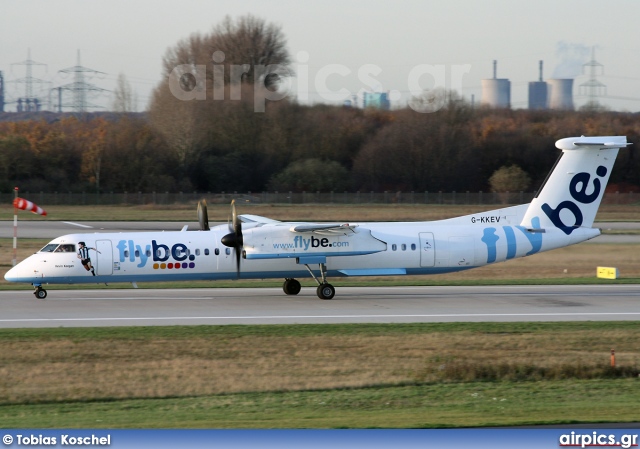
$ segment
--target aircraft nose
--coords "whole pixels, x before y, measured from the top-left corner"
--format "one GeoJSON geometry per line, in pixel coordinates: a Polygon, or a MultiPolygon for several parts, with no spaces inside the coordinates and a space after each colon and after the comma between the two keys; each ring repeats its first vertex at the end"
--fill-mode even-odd
{"type": "Polygon", "coordinates": [[[6,272],[4,276],[4,279],[9,282],[17,282],[18,280],[18,265],[16,265],[6,272]]]}
{"type": "Polygon", "coordinates": [[[32,277],[32,272],[24,261],[19,263],[4,274],[4,279],[9,282],[25,282],[27,278],[32,277]]]}

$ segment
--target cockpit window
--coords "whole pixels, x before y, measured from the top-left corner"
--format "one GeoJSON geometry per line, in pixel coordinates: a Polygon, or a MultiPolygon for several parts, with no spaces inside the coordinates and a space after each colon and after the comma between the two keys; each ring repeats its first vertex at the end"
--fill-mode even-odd
{"type": "Polygon", "coordinates": [[[73,244],[62,244],[54,251],[57,252],[70,252],[75,253],[75,245],[73,244]]]}
{"type": "Polygon", "coordinates": [[[56,243],[51,243],[49,244],[48,244],[39,251],[42,252],[54,252],[54,250],[60,245],[56,243]]]}
{"type": "Polygon", "coordinates": [[[57,252],[55,253],[63,252],[67,252],[76,253],[76,246],[73,244],[65,244],[49,243],[39,251],[42,252],[57,252]]]}

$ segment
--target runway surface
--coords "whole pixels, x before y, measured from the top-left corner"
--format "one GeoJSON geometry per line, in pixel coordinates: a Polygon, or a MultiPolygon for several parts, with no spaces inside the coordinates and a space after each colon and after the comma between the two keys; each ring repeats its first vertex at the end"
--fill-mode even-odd
{"type": "Polygon", "coordinates": [[[522,321],[607,321],[640,320],[640,285],[587,285],[579,286],[389,287],[339,287],[334,300],[324,301],[317,298],[314,288],[304,288],[298,296],[285,296],[280,288],[156,289],[50,290],[48,299],[40,300],[28,291],[0,291],[0,328],[177,325],[279,324],[314,323],[372,323],[522,321]]]}
{"type": "MultiPolygon", "coordinates": [[[[184,225],[188,225],[189,230],[198,230],[200,225],[196,222],[144,222],[138,221],[126,222],[82,221],[77,222],[69,221],[56,221],[41,220],[37,221],[19,221],[18,226],[18,238],[45,238],[52,239],[67,234],[77,233],[116,232],[167,231],[180,231],[184,225]]],[[[13,238],[13,221],[0,221],[0,238],[13,238]]],[[[210,223],[212,227],[216,223],[210,223]]]]}

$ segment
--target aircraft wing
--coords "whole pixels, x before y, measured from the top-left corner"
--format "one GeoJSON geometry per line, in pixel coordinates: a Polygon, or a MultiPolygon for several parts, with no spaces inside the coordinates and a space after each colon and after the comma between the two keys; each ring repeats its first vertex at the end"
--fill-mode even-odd
{"type": "Polygon", "coordinates": [[[243,214],[238,216],[243,223],[254,223],[267,224],[280,223],[280,221],[261,216],[249,214],[243,214]]]}
{"type": "MultiPolygon", "coordinates": [[[[301,233],[316,232],[322,233],[323,232],[340,234],[353,233],[357,225],[353,225],[340,223],[300,223],[298,224],[294,224],[290,229],[291,232],[301,233]]],[[[283,223],[280,221],[261,216],[248,214],[243,214],[239,216],[241,222],[249,224],[255,223],[260,224],[272,224],[283,223]]]]}

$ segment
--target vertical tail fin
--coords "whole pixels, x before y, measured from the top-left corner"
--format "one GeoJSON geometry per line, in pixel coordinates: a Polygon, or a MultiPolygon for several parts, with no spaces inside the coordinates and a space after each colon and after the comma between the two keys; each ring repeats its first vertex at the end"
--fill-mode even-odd
{"type": "Polygon", "coordinates": [[[556,147],[562,150],[561,156],[527,210],[521,224],[527,228],[541,228],[556,227],[569,236],[576,228],[592,226],[619,149],[628,145],[625,136],[583,137],[562,138],[556,142],[556,147]]]}

